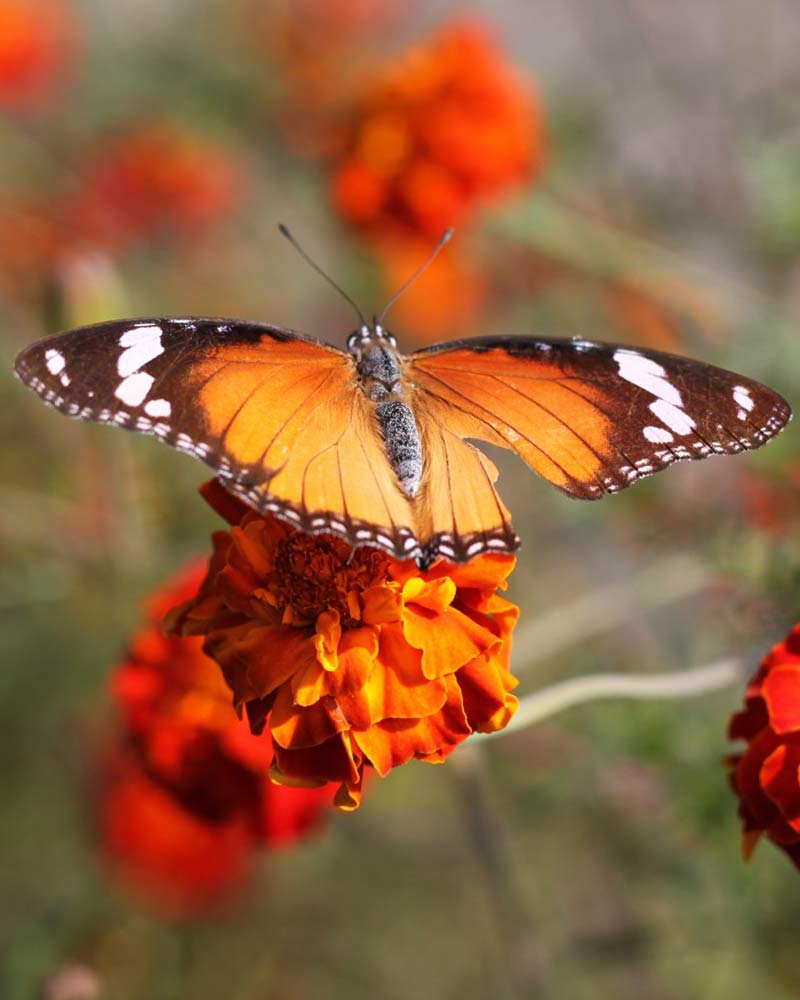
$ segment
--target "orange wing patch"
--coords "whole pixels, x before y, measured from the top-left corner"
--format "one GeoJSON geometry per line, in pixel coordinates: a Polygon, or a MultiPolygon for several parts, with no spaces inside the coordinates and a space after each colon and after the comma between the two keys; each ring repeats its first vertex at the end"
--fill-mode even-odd
{"type": "Polygon", "coordinates": [[[355,375],[350,359],[343,354],[331,352],[322,353],[316,346],[298,341],[272,349],[269,353],[256,350],[227,350],[197,364],[192,371],[192,388],[204,413],[209,437],[215,441],[221,457],[239,479],[269,478],[286,464],[294,438],[315,411],[352,391],[355,375]]]}
{"type": "Polygon", "coordinates": [[[595,385],[573,381],[560,369],[531,359],[517,360],[500,349],[481,353],[455,350],[440,354],[420,355],[412,359],[412,376],[418,387],[447,407],[448,415],[441,417],[462,436],[483,440],[513,450],[538,473],[565,491],[579,495],[602,491],[601,477],[607,458],[611,421],[602,408],[603,394],[595,385]]]}
{"type": "MultiPolygon", "coordinates": [[[[511,518],[495,487],[498,474],[494,464],[464,437],[490,438],[486,431],[470,414],[426,393],[418,396],[417,417],[421,427],[425,465],[422,489],[419,499],[417,531],[428,553],[438,552],[446,558],[462,561],[484,551],[507,551],[517,549],[519,541],[511,525],[511,518]]],[[[505,443],[497,437],[492,443],[505,443]]]]}
{"type": "Polygon", "coordinates": [[[353,544],[377,544],[400,558],[419,557],[422,552],[415,528],[416,514],[411,504],[402,493],[387,459],[372,406],[352,379],[344,386],[339,379],[331,378],[321,390],[314,390],[297,410],[292,420],[285,422],[269,455],[278,447],[286,457],[280,468],[257,481],[225,483],[260,510],[274,512],[309,532],[322,533],[331,531],[344,537],[353,544]]]}

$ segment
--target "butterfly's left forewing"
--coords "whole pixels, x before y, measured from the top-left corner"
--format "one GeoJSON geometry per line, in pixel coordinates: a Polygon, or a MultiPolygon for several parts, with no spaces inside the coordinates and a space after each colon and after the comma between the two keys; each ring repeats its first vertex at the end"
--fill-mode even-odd
{"type": "Polygon", "coordinates": [[[788,405],[779,395],[758,382],[703,363],[671,355],[585,341],[530,338],[489,337],[423,348],[408,359],[409,376],[422,394],[436,402],[436,419],[461,435],[498,444],[519,454],[534,470],[569,495],[591,500],[618,491],[680,459],[699,459],[714,454],[729,454],[762,446],[784,426],[792,414],[788,405]]]}
{"type": "Polygon", "coordinates": [[[307,532],[332,532],[353,544],[375,544],[401,558],[420,556],[423,550],[415,534],[415,519],[389,465],[370,405],[360,388],[352,355],[282,328],[231,320],[191,318],[126,320],[82,328],[38,342],[22,352],[15,365],[17,375],[51,405],[70,416],[151,434],[178,449],[198,457],[220,475],[226,487],[259,511],[270,512],[307,532]]]}

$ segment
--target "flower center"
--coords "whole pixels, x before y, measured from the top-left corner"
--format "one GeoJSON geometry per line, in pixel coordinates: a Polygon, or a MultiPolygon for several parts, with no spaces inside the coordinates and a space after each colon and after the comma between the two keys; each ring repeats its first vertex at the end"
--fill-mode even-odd
{"type": "Polygon", "coordinates": [[[379,550],[371,548],[353,548],[343,541],[331,535],[311,536],[297,532],[293,532],[278,543],[274,557],[271,589],[281,606],[289,612],[288,621],[297,626],[314,624],[322,612],[337,610],[343,628],[354,627],[360,624],[360,608],[358,596],[362,591],[388,579],[389,557],[379,550]]]}

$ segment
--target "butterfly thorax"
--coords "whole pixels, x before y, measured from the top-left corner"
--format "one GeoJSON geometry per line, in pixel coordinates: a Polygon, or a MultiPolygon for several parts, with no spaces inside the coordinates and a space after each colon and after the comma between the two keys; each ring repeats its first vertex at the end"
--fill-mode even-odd
{"type": "Polygon", "coordinates": [[[356,360],[356,366],[364,393],[374,405],[376,417],[388,459],[406,497],[416,497],[421,482],[423,462],[420,436],[415,417],[406,397],[403,380],[402,360],[393,337],[377,324],[373,328],[363,327],[348,339],[348,347],[356,360]]]}

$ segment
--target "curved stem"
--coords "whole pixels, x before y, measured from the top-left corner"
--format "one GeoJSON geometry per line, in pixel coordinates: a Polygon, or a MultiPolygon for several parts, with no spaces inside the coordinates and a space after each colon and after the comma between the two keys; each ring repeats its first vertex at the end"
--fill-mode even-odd
{"type": "Polygon", "coordinates": [[[647,675],[633,675],[614,673],[601,673],[569,679],[552,685],[521,699],[517,713],[505,729],[497,733],[477,734],[470,739],[493,738],[523,729],[570,707],[601,698],[618,697],[649,699],[688,697],[724,688],[735,683],[741,683],[751,667],[750,659],[730,658],[687,670],[647,675]]]}

